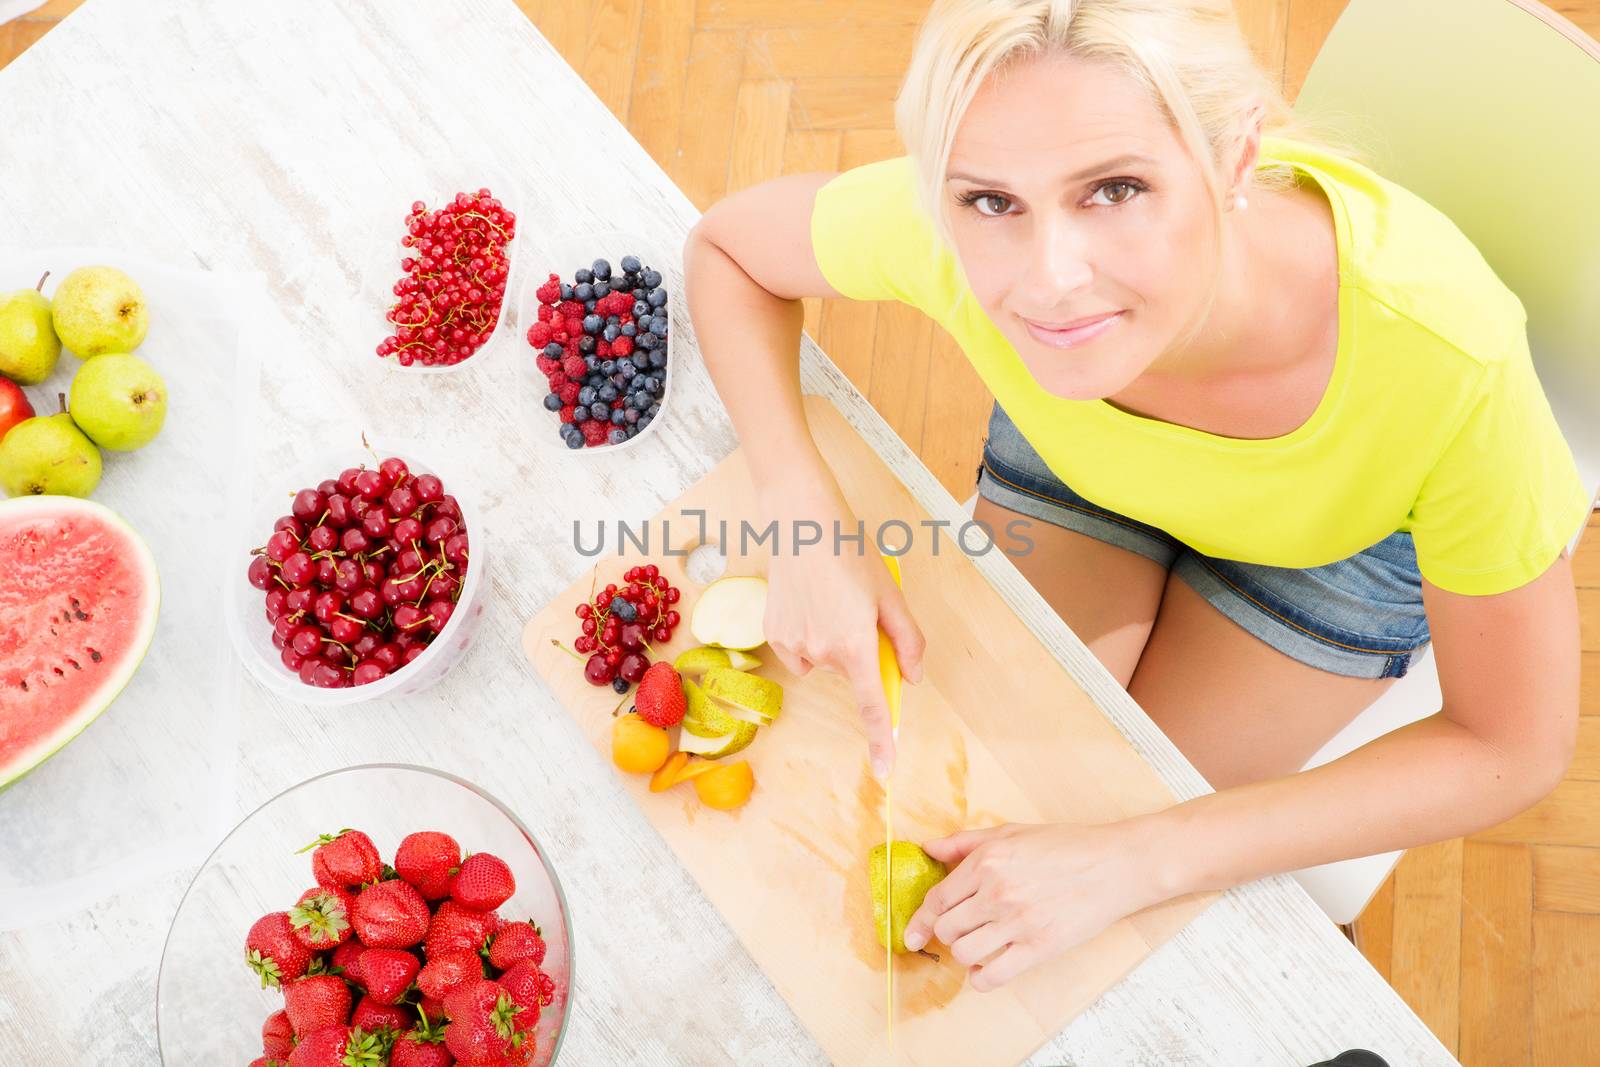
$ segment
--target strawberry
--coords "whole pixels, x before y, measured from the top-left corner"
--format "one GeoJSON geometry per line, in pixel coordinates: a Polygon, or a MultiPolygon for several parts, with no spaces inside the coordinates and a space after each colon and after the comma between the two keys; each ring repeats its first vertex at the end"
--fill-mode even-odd
{"type": "Polygon", "coordinates": [[[686,709],[686,700],[680,677],[669,661],[661,660],[651,665],[640,680],[635,699],[635,710],[642,720],[664,729],[680,724],[686,709]]]}
{"type": "Polygon", "coordinates": [[[457,988],[466,982],[480,980],[484,977],[481,960],[477,953],[463,949],[430,956],[426,964],[417,975],[417,987],[424,997],[442,1001],[457,988]]]}
{"type": "Polygon", "coordinates": [[[351,994],[349,988],[341,978],[326,974],[301,977],[283,986],[286,1012],[296,1036],[302,1039],[316,1031],[336,1026],[343,1027],[348,1023],[351,1010],[351,994]]]}
{"type": "Polygon", "coordinates": [[[443,1016],[425,1012],[422,1019],[411,1031],[403,1035],[395,1042],[391,1054],[390,1067],[450,1067],[455,1061],[448,1049],[443,1045],[446,1025],[442,1020],[443,1016]]]}
{"type": "Polygon", "coordinates": [[[350,1019],[351,1024],[371,1033],[387,1029],[392,1034],[399,1034],[408,1030],[414,1022],[414,1016],[408,1008],[400,1005],[380,1003],[368,994],[358,1003],[350,1019]]]}
{"type": "Polygon", "coordinates": [[[284,1061],[266,1056],[263,1056],[249,1062],[248,1067],[285,1067],[284,1061]]]}
{"type": "Polygon", "coordinates": [[[452,899],[441,902],[432,918],[425,944],[425,952],[429,958],[452,951],[465,950],[476,953],[481,949],[498,924],[498,917],[495,913],[471,911],[452,899]]]}
{"type": "Polygon", "coordinates": [[[480,980],[460,987],[445,1000],[445,1007],[451,1021],[446,1033],[446,1046],[457,1059],[469,1064],[498,1062],[520,1042],[522,1010],[503,987],[491,980],[480,980]]]}
{"type": "Polygon", "coordinates": [[[505,923],[499,928],[489,946],[488,959],[491,965],[499,970],[506,970],[522,960],[529,959],[537,966],[542,965],[546,952],[546,946],[542,936],[542,930],[531,920],[505,923]]]}
{"type": "Polygon", "coordinates": [[[524,1010],[518,1017],[519,1025],[530,1030],[538,1023],[541,1013],[541,973],[537,965],[527,959],[518,963],[501,975],[499,981],[516,1004],[524,1010]]]}
{"type": "Polygon", "coordinates": [[[322,1028],[303,1037],[287,1060],[288,1067],[380,1067],[384,1062],[384,1041],[380,1035],[367,1033],[358,1027],[340,1025],[322,1028]]]}
{"type": "Polygon", "coordinates": [[[360,985],[365,988],[369,998],[380,1004],[396,1004],[417,977],[420,967],[417,957],[408,951],[396,949],[369,949],[361,955],[360,985]]]}
{"type": "Polygon", "coordinates": [[[434,831],[421,831],[409,835],[401,841],[395,855],[394,867],[400,877],[414,886],[426,900],[438,900],[450,895],[452,877],[461,862],[461,852],[459,844],[447,834],[434,831]]]}
{"type": "Polygon", "coordinates": [[[487,853],[476,853],[462,860],[450,892],[451,899],[472,911],[489,912],[498,907],[515,893],[515,881],[508,866],[499,858],[487,853]]]}
{"type": "Polygon", "coordinates": [[[346,980],[359,987],[366,984],[360,970],[360,961],[368,948],[357,938],[353,936],[335,948],[330,958],[330,966],[341,971],[346,980]]]}
{"type": "Polygon", "coordinates": [[[390,880],[368,886],[357,895],[352,912],[352,923],[361,941],[370,948],[405,948],[422,941],[429,928],[429,911],[427,903],[413,886],[402,880],[390,880]]]}
{"type": "Polygon", "coordinates": [[[268,1058],[283,1059],[287,1057],[294,1047],[294,1032],[286,1012],[280,1008],[267,1017],[262,1028],[263,1051],[268,1058]]]}
{"type": "Polygon", "coordinates": [[[333,948],[346,942],[351,936],[349,917],[354,897],[345,889],[319,886],[306,890],[288,913],[296,937],[311,950],[320,951],[333,948]]]}
{"type": "Polygon", "coordinates": [[[247,964],[261,977],[262,987],[275,986],[304,976],[313,954],[295,935],[288,913],[275,912],[258,919],[247,932],[246,949],[247,964]]]}
{"type": "Polygon", "coordinates": [[[423,1014],[432,1019],[443,1020],[447,1018],[442,1001],[438,999],[422,996],[417,1005],[419,1014],[423,1014]]]}
{"type": "Polygon", "coordinates": [[[383,865],[376,847],[368,836],[360,831],[345,829],[334,834],[321,836],[314,842],[298,851],[303,852],[314,848],[312,863],[313,876],[318,884],[326,887],[352,889],[378,880],[382,875],[383,865]]]}

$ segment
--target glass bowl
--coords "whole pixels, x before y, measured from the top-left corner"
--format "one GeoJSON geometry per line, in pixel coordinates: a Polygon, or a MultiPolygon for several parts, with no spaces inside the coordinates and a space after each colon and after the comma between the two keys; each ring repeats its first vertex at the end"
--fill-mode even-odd
{"type": "Polygon", "coordinates": [[[387,863],[404,835],[421,830],[440,830],[453,836],[465,851],[493,853],[508,864],[516,883],[516,894],[497,911],[506,919],[532,918],[542,929],[548,952],[541,967],[556,983],[554,998],[536,1025],[537,1049],[531,1064],[542,1067],[555,1061],[565,1031],[573,979],[571,920],[555,870],[527,829],[509,809],[474,785],[444,772],[410,765],[377,764],[349,767],[309,779],[272,798],[238,824],[210,854],[184,894],[172,922],[161,959],[156,1004],[158,1043],[163,1065],[246,1064],[262,1054],[261,1023],[284,1004],[278,989],[265,989],[244,961],[244,942],[250,926],[265,913],[289,908],[313,882],[309,853],[295,853],[320,834],[348,827],[367,832],[387,863]]]}
{"type": "Polygon", "coordinates": [[[681,319],[676,307],[682,285],[676,257],[667,257],[658,243],[633,233],[621,231],[594,231],[551,239],[527,250],[520,284],[515,294],[517,330],[512,361],[516,367],[516,393],[523,423],[534,446],[544,452],[583,455],[608,455],[633,447],[651,435],[669,414],[675,372],[673,358],[681,319]],[[539,301],[535,292],[555,272],[569,285],[574,271],[604,257],[617,270],[624,255],[638,255],[645,264],[661,273],[670,298],[664,307],[668,316],[667,360],[663,391],[659,399],[660,409],[647,428],[622,444],[570,449],[558,435],[558,414],[542,406],[549,389],[535,362],[537,355],[525,337],[528,329],[537,319],[539,301]]]}
{"type": "Polygon", "coordinates": [[[264,610],[263,593],[249,584],[246,572],[249,549],[264,543],[276,519],[288,512],[289,496],[266,497],[253,503],[246,514],[234,517],[232,542],[240,565],[230,568],[224,589],[224,615],[233,645],[249,674],[270,691],[311,706],[339,706],[418,693],[434,685],[463,657],[480,628],[484,609],[482,595],[489,556],[484,522],[469,482],[422,460],[414,443],[368,437],[372,450],[365,450],[353,436],[352,447],[326,452],[312,462],[284,473],[281,488],[286,495],[336,476],[348,466],[377,466],[373,456],[402,458],[414,474],[432,473],[441,479],[447,493],[457,499],[470,543],[469,565],[455,609],[445,628],[417,659],[376,682],[340,689],[321,689],[306,684],[283,664],[264,610]]]}

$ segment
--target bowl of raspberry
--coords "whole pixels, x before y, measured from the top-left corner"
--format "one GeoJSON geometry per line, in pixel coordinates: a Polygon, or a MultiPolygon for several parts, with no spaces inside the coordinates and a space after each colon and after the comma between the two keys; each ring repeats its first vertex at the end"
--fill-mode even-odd
{"type": "Polygon", "coordinates": [[[248,671],[264,688],[307,705],[332,706],[414,694],[438,682],[466,653],[481,624],[487,554],[482,522],[474,496],[463,481],[424,462],[416,445],[376,440],[323,455],[300,469],[283,472],[282,493],[263,500],[240,523],[238,562],[224,586],[225,618],[236,651],[248,671]]]}
{"type": "Polygon", "coordinates": [[[176,909],[161,956],[156,1003],[158,1046],[164,1064],[378,1064],[505,1063],[543,1067],[555,1061],[567,1026],[573,977],[571,922],[564,893],[547,854],[511,809],[474,784],[438,770],[395,763],[347,767],[305,781],[269,800],[232,829],[201,866],[176,909]]]}
{"type": "Polygon", "coordinates": [[[372,218],[373,240],[356,310],[363,351],[396,371],[427,374],[453,372],[481,362],[513,335],[518,252],[525,238],[519,238],[521,193],[508,176],[476,169],[460,174],[454,183],[436,183],[439,192],[400,204],[383,201],[383,213],[372,218]]]}
{"type": "Polygon", "coordinates": [[[634,234],[614,231],[578,235],[547,242],[528,268],[518,305],[522,365],[517,377],[523,415],[535,446],[552,451],[604,453],[633,446],[652,432],[663,418],[670,399],[674,280],[667,272],[676,268],[653,242],[634,234]]]}

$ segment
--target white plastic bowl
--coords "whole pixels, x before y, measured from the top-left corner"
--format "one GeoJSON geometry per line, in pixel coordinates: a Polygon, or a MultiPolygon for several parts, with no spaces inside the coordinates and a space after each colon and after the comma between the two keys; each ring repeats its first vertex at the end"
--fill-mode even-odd
{"type": "Polygon", "coordinates": [[[509,172],[490,167],[461,162],[449,164],[435,182],[394,203],[374,203],[364,226],[372,241],[363,245],[361,278],[356,300],[350,302],[352,345],[365,363],[382,370],[406,374],[447,374],[481,366],[491,357],[514,347],[516,298],[521,282],[518,265],[524,261],[523,250],[529,242],[529,219],[521,186],[509,172]],[[483,346],[461,363],[439,366],[416,364],[405,366],[392,357],[379,357],[374,350],[379,342],[394,331],[386,313],[397,299],[392,288],[403,275],[400,261],[412,251],[400,242],[406,234],[405,221],[413,201],[422,200],[432,212],[459,192],[473,193],[485,187],[516,216],[517,232],[508,247],[509,269],[506,291],[494,329],[483,346]]]}
{"type": "Polygon", "coordinates": [[[577,234],[546,241],[529,251],[517,295],[516,388],[523,425],[534,446],[544,451],[569,455],[609,455],[634,446],[648,438],[668,415],[674,377],[673,355],[681,317],[674,307],[680,296],[681,280],[674,257],[665,256],[658,244],[637,234],[621,231],[602,231],[577,234]],[[574,272],[604,257],[617,272],[623,255],[638,255],[646,266],[661,272],[670,297],[665,307],[669,321],[666,374],[658,413],[647,428],[622,444],[570,449],[558,434],[559,416],[542,405],[548,390],[546,380],[535,363],[538,354],[526,340],[527,331],[537,320],[537,289],[555,272],[569,285],[574,272]]]}
{"type": "Polygon", "coordinates": [[[367,437],[373,450],[381,458],[400,457],[414,474],[432,473],[442,480],[447,494],[456,497],[470,544],[469,564],[456,607],[446,627],[415,660],[374,683],[339,689],[323,689],[305,684],[282,663],[280,651],[272,644],[272,628],[265,616],[264,593],[248,583],[248,550],[264,543],[276,520],[289,512],[289,494],[336,476],[348,466],[377,466],[370,453],[363,450],[358,437],[352,447],[326,452],[313,462],[286,475],[282,494],[257,501],[237,525],[233,539],[240,565],[231,568],[224,592],[226,626],[245,669],[266,689],[308,705],[339,706],[418,693],[437,683],[465,654],[480,627],[484,609],[480,595],[489,558],[482,517],[469,485],[458,477],[421,461],[416,445],[367,437]]]}

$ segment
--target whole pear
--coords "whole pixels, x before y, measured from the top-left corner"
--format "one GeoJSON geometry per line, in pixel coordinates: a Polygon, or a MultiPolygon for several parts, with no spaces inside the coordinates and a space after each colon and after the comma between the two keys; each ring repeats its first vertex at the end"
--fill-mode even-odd
{"type": "Polygon", "coordinates": [[[164,381],[151,365],[136,355],[115,353],[93,357],[83,364],[74,377],[70,392],[70,413],[75,423],[99,447],[114,451],[130,451],[143,447],[156,437],[163,425],[167,407],[167,395],[164,381]]]}
{"type": "Polygon", "coordinates": [[[51,309],[54,328],[62,344],[79,357],[84,359],[112,352],[130,353],[144,340],[148,327],[148,312],[142,290],[132,278],[116,267],[92,266],[73,270],[57,287],[51,309]]]}
{"type": "Polygon", "coordinates": [[[872,848],[869,859],[869,871],[875,930],[879,944],[890,948],[897,953],[906,953],[904,933],[909,920],[921,905],[929,890],[947,875],[947,866],[931,857],[915,842],[894,841],[892,886],[890,880],[887,847],[881,844],[872,848]]]}
{"type": "Polygon", "coordinates": [[[43,382],[53,372],[61,351],[61,344],[52,324],[51,303],[42,294],[42,287],[50,272],[46,272],[34,289],[19,290],[0,296],[0,374],[19,384],[31,385],[43,382]]]}
{"type": "Polygon", "coordinates": [[[94,491],[101,477],[102,461],[98,449],[79,429],[65,409],[65,398],[60,396],[62,411],[54,415],[31,418],[11,428],[0,442],[0,486],[8,496],[39,495],[66,495],[86,498],[94,491]]]}

